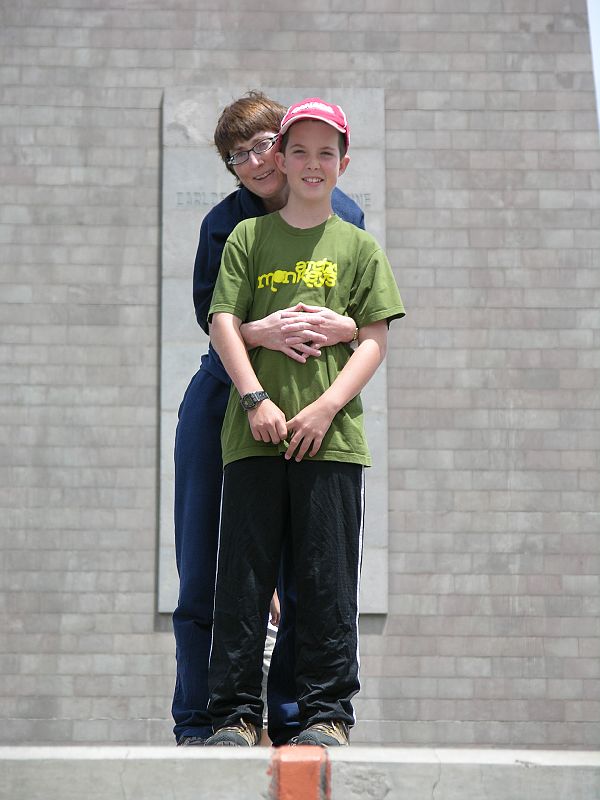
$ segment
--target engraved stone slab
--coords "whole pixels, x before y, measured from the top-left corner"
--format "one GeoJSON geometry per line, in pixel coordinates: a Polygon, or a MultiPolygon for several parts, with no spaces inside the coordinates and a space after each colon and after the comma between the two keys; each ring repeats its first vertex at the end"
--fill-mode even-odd
{"type": "MultiPolygon", "coordinates": [[[[163,105],[163,152],[162,219],[160,440],[160,491],[158,589],[158,612],[171,613],[177,604],[178,581],[175,562],[173,514],[174,486],[173,450],[178,408],[186,388],[207,348],[207,338],[196,323],[192,299],[192,273],[201,221],[211,207],[236,188],[234,180],[224,167],[212,142],[215,124],[222,109],[248,88],[207,89],[198,87],[173,87],[165,90],[163,105]]],[[[340,104],[348,115],[351,136],[350,165],[337,185],[364,208],[367,228],[385,248],[385,132],[383,89],[265,88],[264,92],[286,105],[308,96],[319,96],[340,104]]],[[[387,386],[385,363],[363,393],[369,443],[375,466],[366,471],[366,513],[361,598],[361,613],[386,613],[388,592],[387,548],[388,543],[387,386]]]]}

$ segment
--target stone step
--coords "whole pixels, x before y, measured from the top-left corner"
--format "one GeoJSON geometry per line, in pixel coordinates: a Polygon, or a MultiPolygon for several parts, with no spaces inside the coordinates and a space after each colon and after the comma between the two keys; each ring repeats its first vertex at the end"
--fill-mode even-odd
{"type": "Polygon", "coordinates": [[[0,796],[1,800],[199,800],[600,800],[600,753],[591,751],[394,748],[353,746],[325,751],[315,748],[202,748],[97,746],[93,747],[19,747],[0,747],[0,796]],[[325,775],[330,771],[329,788],[325,775]]]}

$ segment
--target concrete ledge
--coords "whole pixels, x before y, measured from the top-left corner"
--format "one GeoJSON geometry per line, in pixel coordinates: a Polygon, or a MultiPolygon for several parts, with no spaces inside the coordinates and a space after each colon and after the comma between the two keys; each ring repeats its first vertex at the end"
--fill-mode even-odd
{"type": "Polygon", "coordinates": [[[450,749],[349,748],[347,754],[331,750],[329,755],[332,769],[333,800],[397,800],[505,800],[600,800],[600,753],[587,752],[450,749]]]}
{"type": "MultiPolygon", "coordinates": [[[[267,748],[239,749],[227,748],[217,749],[160,747],[0,747],[0,799],[5,800],[130,800],[268,800],[272,797],[270,768],[273,751],[267,748]]],[[[331,800],[600,800],[600,753],[583,751],[486,750],[418,749],[351,747],[328,751],[331,769],[331,800]]]]}

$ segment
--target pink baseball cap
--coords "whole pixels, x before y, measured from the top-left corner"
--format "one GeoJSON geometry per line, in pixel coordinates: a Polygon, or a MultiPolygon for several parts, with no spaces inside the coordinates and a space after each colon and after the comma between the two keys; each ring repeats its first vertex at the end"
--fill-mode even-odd
{"type": "Polygon", "coordinates": [[[284,134],[295,121],[310,119],[324,122],[330,125],[345,136],[346,147],[349,148],[349,128],[346,116],[344,112],[340,106],[328,103],[318,98],[307,98],[289,107],[281,123],[280,131],[280,135],[284,134]]]}

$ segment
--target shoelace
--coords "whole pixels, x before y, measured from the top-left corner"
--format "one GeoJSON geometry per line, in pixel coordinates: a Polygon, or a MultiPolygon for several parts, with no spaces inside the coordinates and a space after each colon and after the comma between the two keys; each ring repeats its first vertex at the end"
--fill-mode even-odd
{"type": "Polygon", "coordinates": [[[235,733],[248,741],[251,746],[259,739],[253,727],[249,725],[242,719],[238,725],[227,726],[219,730],[219,732],[226,731],[235,733]]]}

